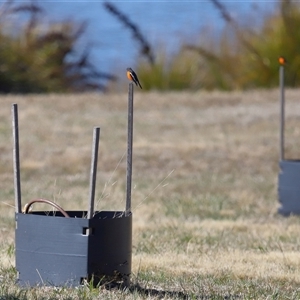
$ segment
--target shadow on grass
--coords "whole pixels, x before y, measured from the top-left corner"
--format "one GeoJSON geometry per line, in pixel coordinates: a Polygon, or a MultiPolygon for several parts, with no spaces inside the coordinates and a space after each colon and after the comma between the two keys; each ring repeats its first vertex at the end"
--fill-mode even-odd
{"type": "Polygon", "coordinates": [[[107,285],[106,287],[108,290],[119,289],[125,290],[126,288],[132,293],[136,293],[143,297],[155,297],[155,299],[178,299],[182,300],[197,299],[207,300],[212,299],[216,299],[233,300],[242,299],[241,295],[232,295],[228,294],[228,295],[207,294],[199,293],[199,294],[183,292],[184,291],[178,291],[164,290],[153,288],[147,288],[143,287],[138,283],[129,285],[131,286],[127,287],[121,284],[119,285],[107,285]]]}
{"type": "Polygon", "coordinates": [[[135,293],[137,293],[144,296],[151,297],[156,297],[164,299],[165,297],[179,299],[191,299],[191,295],[185,293],[181,291],[170,291],[162,290],[151,288],[145,288],[141,286],[138,284],[132,284],[129,288],[130,292],[135,293]]]}

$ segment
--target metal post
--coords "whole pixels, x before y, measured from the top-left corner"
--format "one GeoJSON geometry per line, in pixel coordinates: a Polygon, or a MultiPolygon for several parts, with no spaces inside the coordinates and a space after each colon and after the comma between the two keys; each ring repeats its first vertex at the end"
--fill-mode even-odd
{"type": "Polygon", "coordinates": [[[284,160],[284,139],[285,119],[285,103],[284,84],[284,67],[282,64],[280,67],[280,79],[279,77],[280,83],[279,81],[280,85],[280,161],[284,160]]]}
{"type": "Polygon", "coordinates": [[[19,130],[18,119],[18,105],[16,104],[12,104],[11,112],[12,114],[12,118],[13,140],[13,158],[14,176],[14,180],[15,202],[15,212],[20,214],[21,210],[21,193],[20,172],[20,168],[19,147],[19,133],[18,128],[19,130]]]}
{"type": "Polygon", "coordinates": [[[131,194],[132,172],[132,156],[133,134],[133,83],[129,83],[128,100],[128,132],[127,153],[127,175],[126,196],[126,205],[125,216],[128,216],[131,212],[131,194]]]}
{"type": "Polygon", "coordinates": [[[93,140],[92,159],[91,163],[90,180],[90,197],[88,215],[87,214],[88,220],[92,218],[94,214],[94,207],[95,191],[96,183],[97,171],[98,153],[99,145],[100,129],[99,127],[95,127],[93,131],[93,140]]]}

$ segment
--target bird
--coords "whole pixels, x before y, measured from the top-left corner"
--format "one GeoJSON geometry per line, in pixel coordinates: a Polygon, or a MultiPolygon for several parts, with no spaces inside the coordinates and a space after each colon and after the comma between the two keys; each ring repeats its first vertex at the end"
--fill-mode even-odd
{"type": "Polygon", "coordinates": [[[278,59],[279,64],[281,65],[285,65],[287,62],[285,58],[286,57],[280,56],[278,59]]]}
{"type": "Polygon", "coordinates": [[[127,68],[126,71],[127,69],[127,78],[131,81],[132,81],[137,85],[135,86],[139,86],[142,90],[142,87],[136,74],[131,68],[127,68]]]}

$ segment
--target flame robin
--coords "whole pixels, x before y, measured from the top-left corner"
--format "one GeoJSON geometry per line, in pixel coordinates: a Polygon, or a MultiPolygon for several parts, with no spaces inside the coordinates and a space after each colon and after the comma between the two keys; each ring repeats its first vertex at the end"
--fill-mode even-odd
{"type": "Polygon", "coordinates": [[[285,65],[287,63],[286,59],[282,56],[281,55],[278,59],[280,65],[285,65]]]}
{"type": "Polygon", "coordinates": [[[127,78],[131,81],[132,81],[137,85],[135,86],[139,86],[142,90],[142,87],[136,74],[131,68],[127,68],[126,71],[127,69],[127,78]]]}

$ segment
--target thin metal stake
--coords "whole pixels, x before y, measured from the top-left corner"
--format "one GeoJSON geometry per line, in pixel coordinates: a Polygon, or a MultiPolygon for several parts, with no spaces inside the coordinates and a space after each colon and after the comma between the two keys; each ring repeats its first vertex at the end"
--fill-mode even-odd
{"type": "Polygon", "coordinates": [[[19,133],[18,128],[19,130],[18,119],[18,105],[16,104],[12,104],[11,112],[12,114],[12,118],[13,140],[13,158],[14,176],[14,180],[15,202],[15,212],[17,213],[21,213],[21,191],[20,172],[20,168],[19,147],[19,133]]]}
{"type": "Polygon", "coordinates": [[[90,219],[93,217],[94,213],[94,205],[95,193],[96,181],[97,173],[98,153],[99,147],[100,129],[99,127],[95,127],[93,131],[93,140],[92,159],[91,163],[90,180],[90,195],[89,208],[87,217],[90,219]]]}
{"type": "Polygon", "coordinates": [[[282,64],[280,67],[280,79],[279,77],[280,83],[280,159],[281,161],[284,160],[284,145],[285,141],[284,139],[285,119],[285,104],[284,77],[284,67],[282,64]]]}
{"type": "Polygon", "coordinates": [[[127,154],[127,175],[126,196],[126,205],[125,216],[128,216],[131,212],[131,194],[132,172],[132,156],[133,134],[133,83],[129,83],[128,100],[128,133],[127,154]]]}

